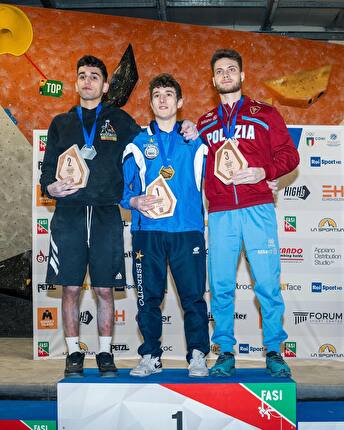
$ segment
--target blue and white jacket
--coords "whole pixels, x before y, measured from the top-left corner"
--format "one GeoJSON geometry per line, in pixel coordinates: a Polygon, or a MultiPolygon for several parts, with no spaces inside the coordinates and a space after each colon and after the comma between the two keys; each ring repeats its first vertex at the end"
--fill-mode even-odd
{"type": "MultiPolygon", "coordinates": [[[[173,143],[175,147],[172,153],[172,159],[168,159],[168,165],[171,165],[175,172],[173,177],[166,181],[177,200],[174,216],[158,219],[154,219],[146,217],[138,211],[130,207],[130,198],[138,195],[145,194],[147,186],[159,176],[159,172],[164,163],[160,153],[157,138],[154,131],[154,121],[149,126],[136,136],[133,141],[127,145],[123,154],[124,185],[123,198],[121,202],[122,207],[132,210],[132,231],[143,230],[171,232],[204,231],[204,215],[202,197],[202,181],[206,156],[208,148],[199,138],[194,141],[186,141],[180,133],[181,123],[177,124],[177,135],[173,143]]],[[[173,140],[173,132],[167,133],[160,130],[161,141],[165,149],[165,153],[169,154],[169,146],[173,140]]]]}

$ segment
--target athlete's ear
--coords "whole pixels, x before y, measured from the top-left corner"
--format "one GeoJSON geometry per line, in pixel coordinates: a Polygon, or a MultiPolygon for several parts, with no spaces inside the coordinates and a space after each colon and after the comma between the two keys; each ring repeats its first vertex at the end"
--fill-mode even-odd
{"type": "Polygon", "coordinates": [[[177,109],[180,109],[183,105],[183,98],[180,98],[177,102],[177,109]]]}
{"type": "Polygon", "coordinates": [[[215,80],[214,76],[212,79],[213,85],[215,87],[216,87],[215,80]]]}
{"type": "Polygon", "coordinates": [[[245,79],[245,73],[243,72],[241,72],[240,75],[241,82],[243,82],[245,79]]]}
{"type": "Polygon", "coordinates": [[[107,93],[109,89],[109,84],[108,82],[104,82],[103,87],[103,94],[107,93]]]}

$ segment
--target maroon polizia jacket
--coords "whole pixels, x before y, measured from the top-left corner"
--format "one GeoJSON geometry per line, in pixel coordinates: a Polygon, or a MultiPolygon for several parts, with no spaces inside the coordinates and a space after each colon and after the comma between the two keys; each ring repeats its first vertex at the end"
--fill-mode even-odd
{"type": "MultiPolygon", "coordinates": [[[[265,180],[273,180],[290,172],[296,168],[299,163],[299,154],[293,142],[282,117],[274,107],[249,98],[245,96],[243,103],[238,113],[234,136],[239,142],[239,149],[247,161],[249,167],[263,167],[266,173],[266,178],[256,184],[226,185],[214,176],[214,163],[216,150],[222,146],[226,138],[218,114],[218,107],[200,117],[197,124],[198,131],[208,146],[208,153],[206,165],[205,186],[205,193],[209,203],[208,212],[215,212],[243,208],[273,202],[273,195],[265,180]]],[[[224,105],[223,112],[224,121],[229,129],[228,120],[232,120],[239,102],[236,102],[232,108],[228,105],[224,105]]]]}

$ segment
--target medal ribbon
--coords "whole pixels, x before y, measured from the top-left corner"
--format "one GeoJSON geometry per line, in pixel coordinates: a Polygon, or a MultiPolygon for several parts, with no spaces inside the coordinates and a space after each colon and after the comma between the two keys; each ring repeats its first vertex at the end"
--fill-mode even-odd
{"type": "Polygon", "coordinates": [[[161,138],[161,134],[160,130],[156,121],[154,121],[154,128],[155,134],[157,138],[158,147],[160,152],[163,163],[163,167],[168,167],[169,165],[168,159],[169,160],[173,159],[172,158],[175,147],[175,142],[177,137],[178,123],[176,123],[174,127],[172,132],[171,141],[170,140],[167,156],[166,154],[164,146],[161,138]]]}
{"type": "Polygon", "coordinates": [[[96,116],[91,131],[89,135],[84,125],[82,115],[82,110],[81,106],[77,106],[77,113],[82,125],[84,140],[87,148],[90,149],[92,148],[94,140],[96,129],[96,124],[99,114],[100,113],[102,108],[102,104],[100,103],[99,103],[96,110],[96,116]]]}
{"type": "Polygon", "coordinates": [[[230,124],[230,128],[229,130],[224,122],[223,107],[221,103],[218,108],[218,113],[225,136],[227,139],[233,137],[235,133],[235,128],[237,120],[237,116],[239,111],[242,106],[244,100],[244,96],[241,96],[239,103],[234,116],[230,124]]]}

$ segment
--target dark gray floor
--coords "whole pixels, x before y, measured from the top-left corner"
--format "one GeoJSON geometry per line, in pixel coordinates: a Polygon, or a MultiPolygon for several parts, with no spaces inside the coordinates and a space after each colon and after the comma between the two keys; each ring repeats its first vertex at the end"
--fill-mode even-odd
{"type": "MultiPolygon", "coordinates": [[[[36,361],[32,360],[32,338],[0,338],[0,399],[42,399],[47,400],[56,399],[56,383],[63,378],[64,360],[52,360],[36,361]]],[[[328,360],[296,360],[288,361],[292,369],[293,378],[297,383],[297,400],[344,400],[344,362],[328,360]]],[[[255,368],[265,366],[263,361],[237,361],[237,367],[255,368]]],[[[181,368],[186,367],[186,363],[182,361],[163,360],[164,367],[177,367],[181,368]]],[[[136,360],[124,360],[115,362],[119,368],[131,368],[136,364],[136,360]]],[[[96,367],[95,360],[88,359],[85,367],[96,367]]]]}

